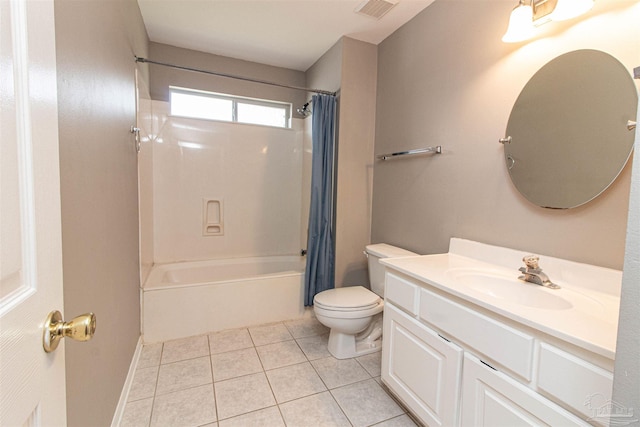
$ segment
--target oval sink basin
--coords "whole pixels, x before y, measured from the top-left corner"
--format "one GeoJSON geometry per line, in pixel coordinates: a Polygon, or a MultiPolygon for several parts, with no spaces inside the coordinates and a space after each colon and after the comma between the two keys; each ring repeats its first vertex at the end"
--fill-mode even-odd
{"type": "Polygon", "coordinates": [[[548,289],[538,285],[525,282],[518,279],[515,273],[513,278],[504,276],[505,275],[497,272],[475,270],[450,270],[446,273],[449,278],[466,287],[470,290],[493,298],[502,300],[524,306],[552,310],[565,310],[573,307],[572,303],[564,298],[560,295],[553,293],[559,290],[548,289]]]}

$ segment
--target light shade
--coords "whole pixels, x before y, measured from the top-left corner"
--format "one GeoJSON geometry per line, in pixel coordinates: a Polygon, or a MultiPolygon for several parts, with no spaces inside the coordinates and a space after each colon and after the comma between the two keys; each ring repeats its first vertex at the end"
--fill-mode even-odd
{"type": "Polygon", "coordinates": [[[534,32],[533,19],[533,10],[531,5],[525,5],[522,1],[515,7],[511,13],[507,30],[502,38],[502,42],[511,43],[519,42],[531,38],[534,32]]]}
{"type": "Polygon", "coordinates": [[[594,0],[557,0],[556,6],[550,16],[550,19],[556,21],[561,21],[571,19],[585,13],[591,9],[594,4],[594,0]]]}

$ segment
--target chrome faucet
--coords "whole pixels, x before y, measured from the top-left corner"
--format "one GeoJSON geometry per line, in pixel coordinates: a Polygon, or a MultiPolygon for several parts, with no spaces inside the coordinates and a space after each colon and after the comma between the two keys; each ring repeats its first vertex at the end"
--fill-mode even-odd
{"type": "Polygon", "coordinates": [[[518,270],[525,274],[519,277],[519,279],[522,280],[539,285],[544,286],[551,289],[558,289],[561,287],[551,282],[551,281],[546,274],[542,270],[538,265],[539,257],[534,255],[528,255],[523,258],[526,268],[521,266],[518,270]]]}

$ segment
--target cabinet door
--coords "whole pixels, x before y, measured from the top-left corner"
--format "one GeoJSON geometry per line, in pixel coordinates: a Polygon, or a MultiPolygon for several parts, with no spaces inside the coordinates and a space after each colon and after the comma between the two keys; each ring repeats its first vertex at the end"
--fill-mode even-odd
{"type": "Polygon", "coordinates": [[[588,424],[562,408],[500,372],[496,371],[473,356],[465,353],[464,358],[462,386],[462,401],[461,422],[462,426],[477,427],[484,426],[488,427],[549,426],[588,426],[588,424]]]}
{"type": "Polygon", "coordinates": [[[384,309],[384,335],[382,361],[382,380],[411,410],[413,414],[429,426],[458,426],[460,379],[461,381],[462,349],[442,338],[436,333],[405,314],[389,302],[384,309]]]}

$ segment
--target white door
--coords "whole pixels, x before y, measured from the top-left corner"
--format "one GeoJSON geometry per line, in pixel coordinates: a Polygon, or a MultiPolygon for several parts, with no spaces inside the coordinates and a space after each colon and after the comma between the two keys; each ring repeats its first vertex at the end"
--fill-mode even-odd
{"type": "Polygon", "coordinates": [[[0,265],[0,426],[62,425],[66,423],[64,356],[64,343],[53,353],[44,353],[42,341],[43,322],[51,310],[62,310],[62,273],[57,112],[54,16],[53,0],[0,0],[0,265]]]}

